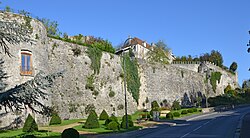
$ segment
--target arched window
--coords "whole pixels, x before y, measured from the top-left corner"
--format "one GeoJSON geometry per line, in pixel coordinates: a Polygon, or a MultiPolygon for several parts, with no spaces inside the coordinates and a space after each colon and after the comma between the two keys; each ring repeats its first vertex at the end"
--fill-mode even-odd
{"type": "Polygon", "coordinates": [[[22,50],[21,53],[21,59],[20,74],[23,75],[31,75],[33,74],[32,59],[32,55],[30,51],[22,50]]]}

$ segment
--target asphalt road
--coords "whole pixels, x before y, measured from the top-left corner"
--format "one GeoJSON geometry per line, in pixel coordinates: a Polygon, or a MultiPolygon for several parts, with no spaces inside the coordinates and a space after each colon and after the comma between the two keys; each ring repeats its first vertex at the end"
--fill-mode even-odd
{"type": "Polygon", "coordinates": [[[134,137],[138,138],[142,137],[145,138],[234,138],[237,126],[238,125],[241,118],[243,116],[247,113],[250,112],[250,107],[243,107],[245,108],[240,108],[233,110],[221,112],[214,112],[214,113],[197,116],[174,121],[177,124],[174,126],[170,126],[166,124],[162,124],[157,126],[153,128],[149,128],[131,132],[121,134],[107,135],[103,135],[99,137],[118,138],[134,138],[134,137]]]}

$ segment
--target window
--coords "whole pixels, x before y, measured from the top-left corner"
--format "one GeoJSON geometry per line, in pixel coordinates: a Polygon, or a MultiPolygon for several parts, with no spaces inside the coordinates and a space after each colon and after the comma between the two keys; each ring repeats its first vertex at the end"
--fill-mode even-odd
{"type": "Polygon", "coordinates": [[[32,63],[31,56],[32,56],[30,52],[23,52],[22,50],[21,55],[21,61],[20,74],[23,75],[31,75],[33,74],[32,70],[33,72],[32,63]]]}

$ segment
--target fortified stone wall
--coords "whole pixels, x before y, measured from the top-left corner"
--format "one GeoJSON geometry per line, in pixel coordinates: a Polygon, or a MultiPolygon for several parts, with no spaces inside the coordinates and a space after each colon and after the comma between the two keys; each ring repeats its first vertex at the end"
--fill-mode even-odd
{"type": "MultiPolygon", "coordinates": [[[[64,42],[58,40],[50,39],[49,66],[50,72],[57,72],[63,70],[65,70],[63,78],[56,81],[55,87],[51,90],[52,96],[52,103],[56,110],[58,110],[62,118],[86,118],[87,116],[85,111],[88,105],[93,104],[96,110],[97,114],[100,114],[104,108],[110,115],[113,113],[116,115],[120,116],[124,114],[124,100],[123,79],[120,77],[123,71],[120,63],[120,57],[115,55],[103,52],[101,60],[101,64],[100,73],[94,75],[94,72],[91,68],[91,61],[87,53],[87,47],[77,45],[64,42]],[[94,90],[86,89],[87,81],[93,74],[93,79],[94,90]],[[81,50],[81,54],[78,56],[74,55],[73,50],[71,49],[75,49],[78,48],[81,50]],[[115,93],[113,97],[108,95],[111,91],[115,93]],[[57,46],[52,50],[53,45],[57,46]]],[[[137,110],[136,109],[137,106],[130,93],[128,93],[128,102],[130,106],[128,110],[129,115],[130,114],[137,110]]]]}
{"type": "MultiPolygon", "coordinates": [[[[124,114],[124,93],[121,60],[119,56],[103,52],[101,60],[100,74],[94,74],[89,56],[86,52],[88,48],[74,44],[69,43],[58,40],[47,38],[45,27],[38,21],[32,19],[31,24],[33,28],[33,32],[30,36],[31,41],[28,43],[21,43],[17,45],[8,44],[12,53],[13,57],[8,57],[5,55],[1,55],[4,61],[4,71],[10,76],[5,82],[9,84],[7,89],[12,88],[29,80],[40,71],[44,71],[46,74],[64,71],[63,77],[57,79],[53,88],[46,90],[50,94],[49,101],[44,101],[47,105],[51,105],[58,111],[60,116],[64,119],[83,118],[87,118],[86,110],[91,106],[95,108],[98,115],[104,108],[109,114],[113,114],[120,116],[124,114]],[[32,56],[32,65],[34,69],[32,76],[26,76],[20,75],[21,57],[21,50],[27,50],[31,52],[32,56]],[[90,80],[94,88],[91,90],[86,86],[90,80]],[[80,49],[80,55],[75,55],[73,49],[80,49]],[[114,92],[114,97],[111,93],[114,92]]],[[[221,81],[218,85],[216,93],[213,92],[210,83],[205,83],[205,74],[197,73],[196,68],[198,67],[183,68],[173,65],[148,64],[142,62],[139,66],[139,72],[141,84],[139,104],[137,104],[128,91],[128,114],[134,113],[137,109],[149,108],[152,101],[156,99],[159,103],[166,99],[170,104],[175,100],[184,100],[185,102],[192,101],[190,97],[194,97],[200,94],[208,97],[218,95],[228,83],[233,84],[237,84],[237,80],[234,75],[231,75],[224,71],[218,68],[213,69],[222,72],[222,76],[221,81]],[[144,103],[147,97],[150,103],[144,103]]],[[[0,127],[1,128],[11,125],[15,125],[17,117],[22,122],[18,125],[22,125],[25,118],[31,111],[27,109],[20,113],[14,113],[12,112],[5,114],[4,110],[1,110],[0,127]]],[[[0,13],[0,19],[5,21],[16,20],[23,23],[23,17],[13,14],[0,13]]],[[[33,115],[39,123],[47,123],[49,118],[34,114],[33,115]]]]}

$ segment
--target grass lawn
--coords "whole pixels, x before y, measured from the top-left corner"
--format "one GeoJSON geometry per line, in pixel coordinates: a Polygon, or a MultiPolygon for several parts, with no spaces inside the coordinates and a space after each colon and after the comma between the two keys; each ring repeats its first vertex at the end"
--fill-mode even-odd
{"type": "Polygon", "coordinates": [[[53,132],[41,131],[32,133],[28,133],[22,132],[22,129],[17,129],[19,130],[12,130],[0,131],[0,137],[3,138],[13,138],[11,137],[16,138],[21,137],[25,135],[32,135],[30,134],[34,135],[39,138],[59,138],[61,137],[61,133],[53,132]]]}
{"type": "Polygon", "coordinates": [[[51,125],[52,126],[63,126],[73,124],[79,122],[85,121],[87,119],[72,119],[70,120],[62,120],[62,123],[61,124],[51,125]]]}
{"type": "MultiPolygon", "coordinates": [[[[79,125],[74,127],[73,128],[79,131],[84,131],[98,133],[100,134],[105,133],[114,133],[114,131],[110,130],[109,131],[105,125],[104,126],[105,121],[104,120],[100,120],[99,122],[100,124],[100,128],[89,129],[83,128],[83,125],[79,125]]],[[[135,126],[133,127],[132,127],[128,129],[120,129],[119,131],[115,131],[115,133],[128,132],[126,131],[138,130],[139,128],[143,128],[139,126],[135,126]]]]}

